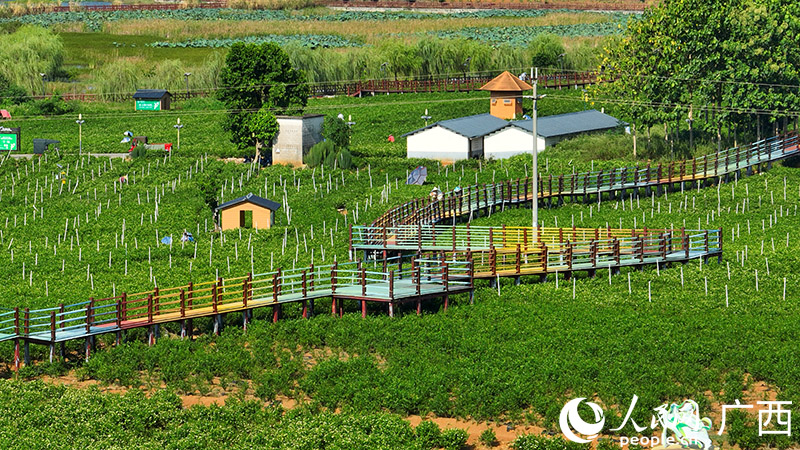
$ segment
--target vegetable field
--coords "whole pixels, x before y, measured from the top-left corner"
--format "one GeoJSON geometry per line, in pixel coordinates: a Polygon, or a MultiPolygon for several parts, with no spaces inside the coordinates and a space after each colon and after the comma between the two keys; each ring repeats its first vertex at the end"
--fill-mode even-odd
{"type": "MultiPolygon", "coordinates": [[[[69,346],[67,362],[52,365],[42,362],[23,370],[23,376],[74,369],[82,376],[135,388],[165,385],[179,393],[204,393],[216,382],[265,401],[288,395],[314,408],[338,409],[357,416],[383,412],[503,420],[552,427],[566,396],[595,395],[607,405],[627,405],[633,392],[647,405],[693,396],[705,410],[740,397],[754,379],[776,390],[778,397],[798,401],[795,354],[784,344],[795,339],[799,309],[794,294],[798,284],[796,213],[800,190],[800,176],[790,164],[755,176],[712,187],[591,205],[575,204],[540,212],[544,226],[688,228],[722,227],[725,234],[725,262],[628,272],[610,278],[603,270],[595,280],[579,276],[574,285],[564,280],[479,287],[474,306],[460,298],[445,314],[435,305],[419,317],[409,309],[393,320],[375,308],[365,320],[352,313],[340,319],[323,315],[302,321],[297,309],[286,308],[284,320],[274,324],[260,312],[244,334],[236,317],[229,317],[221,337],[210,336],[210,321],[196,323],[205,336],[191,342],[167,337],[178,330],[166,326],[165,338],[149,349],[140,334],[130,332],[127,343],[115,348],[108,339],[87,363],[81,363],[78,346],[69,346]]],[[[0,167],[4,187],[0,196],[0,249],[6,262],[0,270],[5,282],[0,291],[5,306],[48,306],[129,291],[260,270],[348,259],[346,230],[349,223],[368,223],[393,205],[425,194],[435,184],[447,188],[519,177],[529,168],[525,155],[501,162],[466,162],[444,168],[429,164],[429,185],[405,187],[403,180],[416,161],[366,159],[357,171],[265,169],[219,161],[212,157],[153,156],[131,162],[78,158],[72,152],[60,160],[54,155],[32,162],[7,160],[0,167]],[[213,232],[211,205],[251,192],[282,202],[273,230],[213,232]],[[194,233],[198,245],[179,243],[177,238],[184,229],[194,233]],[[160,244],[163,236],[173,236],[173,245],[160,244]]],[[[614,165],[618,162],[575,159],[576,153],[556,148],[542,153],[540,163],[544,174],[614,165]]],[[[513,209],[480,219],[476,224],[526,225],[530,212],[513,209]]],[[[4,344],[0,357],[9,363],[12,351],[4,344]]],[[[34,359],[46,360],[45,350],[34,347],[34,359]]]]}

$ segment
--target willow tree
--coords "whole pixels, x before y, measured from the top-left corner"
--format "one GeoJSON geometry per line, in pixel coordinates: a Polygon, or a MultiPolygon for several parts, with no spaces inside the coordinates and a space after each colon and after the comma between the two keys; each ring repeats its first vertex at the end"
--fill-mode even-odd
{"type": "Polygon", "coordinates": [[[624,103],[631,122],[649,127],[660,122],[676,131],[692,111],[695,125],[715,135],[720,146],[724,128],[754,133],[760,116],[753,116],[754,112],[772,111],[768,118],[773,122],[800,105],[795,87],[800,83],[796,68],[800,62],[800,54],[793,40],[800,30],[800,7],[797,3],[784,0],[666,0],[646,12],[639,20],[630,22],[624,34],[607,46],[600,68],[600,78],[609,81],[598,88],[600,96],[609,96],[624,103]]]}
{"type": "Polygon", "coordinates": [[[44,28],[29,25],[25,25],[8,35],[2,35],[0,49],[0,73],[12,84],[23,88],[29,93],[41,93],[43,80],[40,74],[44,74],[50,80],[61,75],[64,50],[62,41],[59,36],[44,28]]]}

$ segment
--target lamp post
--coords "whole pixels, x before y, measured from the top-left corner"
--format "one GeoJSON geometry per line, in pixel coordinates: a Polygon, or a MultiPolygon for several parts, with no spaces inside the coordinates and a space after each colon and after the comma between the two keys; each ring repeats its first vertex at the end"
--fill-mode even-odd
{"type": "Polygon", "coordinates": [[[79,113],[78,121],[77,119],[76,122],[79,126],[79,155],[82,155],[82,125],[85,121],[82,118],[82,114],[79,113]]]}
{"type": "Polygon", "coordinates": [[[462,65],[463,69],[464,77],[465,81],[467,77],[466,75],[469,70],[471,61],[471,57],[467,57],[462,65]]]}
{"type": "Polygon", "coordinates": [[[386,71],[389,63],[387,62],[383,62],[380,67],[381,73],[381,77],[384,78],[386,77],[386,71]]]}
{"type": "Polygon", "coordinates": [[[693,113],[691,105],[689,111],[688,115],[688,119],[686,119],[687,124],[688,123],[690,142],[690,152],[693,148],[693,129],[692,125],[693,121],[693,113]]]}
{"type": "Polygon", "coordinates": [[[184,72],[184,77],[186,86],[187,100],[189,99],[189,80],[188,82],[189,77],[191,74],[191,72],[186,72],[185,74],[184,72]]]}
{"type": "Polygon", "coordinates": [[[42,80],[42,96],[45,97],[46,95],[45,89],[46,87],[46,83],[45,85],[46,79],[46,75],[45,73],[41,73],[39,74],[42,80]]]}
{"type": "MultiPolygon", "coordinates": [[[[180,151],[180,131],[183,126],[180,122],[180,118],[177,118],[177,124],[173,126],[177,131],[177,144],[176,149],[180,151]]],[[[171,157],[171,153],[170,151],[170,155],[171,157]]]]}
{"type": "Polygon", "coordinates": [[[352,115],[348,115],[348,120],[346,123],[346,124],[348,127],[350,132],[348,134],[348,147],[351,142],[352,126],[356,124],[352,119],[352,115]]]}
{"type": "Polygon", "coordinates": [[[430,121],[431,117],[428,113],[428,109],[425,109],[425,113],[420,117],[425,121],[425,125],[427,128],[428,122],[429,119],[430,121]]]}
{"type": "Polygon", "coordinates": [[[538,96],[537,92],[538,80],[538,68],[532,69],[533,93],[531,97],[533,102],[532,115],[532,134],[533,138],[532,159],[532,198],[531,202],[532,216],[532,227],[538,227],[538,143],[537,120],[537,101],[547,96],[545,95],[538,96]]]}

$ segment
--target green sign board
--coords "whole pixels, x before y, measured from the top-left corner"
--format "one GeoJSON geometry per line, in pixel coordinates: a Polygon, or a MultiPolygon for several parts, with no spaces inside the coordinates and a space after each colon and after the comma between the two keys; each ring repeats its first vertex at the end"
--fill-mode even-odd
{"type": "Polygon", "coordinates": [[[17,133],[0,132],[0,151],[15,151],[19,149],[19,134],[17,133]]]}
{"type": "Polygon", "coordinates": [[[161,110],[161,100],[136,100],[135,105],[135,110],[140,111],[157,111],[161,110]]]}

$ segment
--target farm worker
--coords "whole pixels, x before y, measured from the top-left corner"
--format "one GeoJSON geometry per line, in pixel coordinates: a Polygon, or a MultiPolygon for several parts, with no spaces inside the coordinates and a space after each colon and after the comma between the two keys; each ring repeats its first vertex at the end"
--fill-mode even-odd
{"type": "Polygon", "coordinates": [[[395,141],[395,139],[393,135],[389,135],[388,140],[390,143],[394,143],[395,141]]]}

